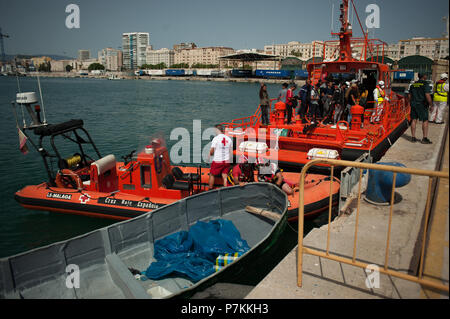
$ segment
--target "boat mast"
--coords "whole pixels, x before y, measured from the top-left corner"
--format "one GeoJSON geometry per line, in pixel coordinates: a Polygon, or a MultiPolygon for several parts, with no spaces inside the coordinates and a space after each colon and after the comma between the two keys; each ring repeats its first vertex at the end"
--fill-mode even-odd
{"type": "Polygon", "coordinates": [[[339,33],[331,33],[334,35],[338,35],[340,43],[339,45],[340,49],[340,53],[338,61],[353,61],[351,45],[352,27],[348,19],[349,0],[342,0],[342,4],[340,4],[340,9],[341,13],[339,19],[341,23],[341,28],[339,33]]]}

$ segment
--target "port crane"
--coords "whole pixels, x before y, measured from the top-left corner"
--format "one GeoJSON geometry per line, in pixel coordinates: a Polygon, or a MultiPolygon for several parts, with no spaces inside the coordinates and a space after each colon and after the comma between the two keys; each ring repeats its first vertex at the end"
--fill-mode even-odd
{"type": "Polygon", "coordinates": [[[1,54],[1,62],[6,62],[6,57],[4,47],[4,43],[3,38],[9,38],[9,35],[5,34],[3,34],[1,28],[0,29],[0,38],[1,54]]]}

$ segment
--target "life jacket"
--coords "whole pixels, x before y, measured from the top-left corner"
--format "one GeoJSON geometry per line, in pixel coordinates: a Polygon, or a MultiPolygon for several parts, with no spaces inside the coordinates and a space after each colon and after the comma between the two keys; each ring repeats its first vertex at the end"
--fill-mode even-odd
{"type": "Polygon", "coordinates": [[[433,100],[439,102],[447,102],[447,98],[448,92],[447,93],[444,89],[444,85],[447,84],[443,81],[438,81],[435,85],[434,93],[433,96],[433,100]]]}
{"type": "Polygon", "coordinates": [[[377,85],[376,88],[378,91],[379,92],[378,97],[378,101],[377,99],[378,104],[384,103],[383,102],[385,99],[385,91],[382,89],[377,85]]]}

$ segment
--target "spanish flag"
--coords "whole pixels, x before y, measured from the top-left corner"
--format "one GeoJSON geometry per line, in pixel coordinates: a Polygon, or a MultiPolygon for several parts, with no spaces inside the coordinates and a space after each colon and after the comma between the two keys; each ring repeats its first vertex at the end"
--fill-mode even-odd
{"type": "Polygon", "coordinates": [[[20,128],[18,128],[19,142],[19,148],[21,152],[25,155],[28,153],[28,148],[26,144],[27,140],[27,139],[26,135],[22,132],[20,128]]]}

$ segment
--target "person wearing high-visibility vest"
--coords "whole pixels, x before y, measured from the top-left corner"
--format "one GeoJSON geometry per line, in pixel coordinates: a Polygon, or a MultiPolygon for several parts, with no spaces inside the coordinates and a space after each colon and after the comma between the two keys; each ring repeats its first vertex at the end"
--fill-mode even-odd
{"type": "Polygon", "coordinates": [[[442,124],[444,123],[443,118],[445,108],[448,104],[448,93],[449,89],[448,76],[445,72],[440,76],[440,80],[436,82],[434,88],[433,101],[433,105],[430,111],[430,123],[442,124]]]}
{"type": "Polygon", "coordinates": [[[378,85],[376,87],[373,92],[374,99],[377,103],[376,109],[374,111],[370,120],[371,123],[380,121],[382,113],[383,113],[384,106],[384,102],[387,98],[386,97],[384,82],[385,81],[379,81],[378,85]]]}

